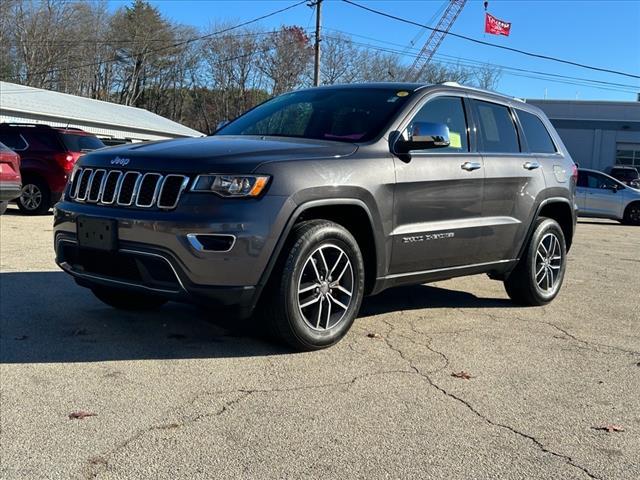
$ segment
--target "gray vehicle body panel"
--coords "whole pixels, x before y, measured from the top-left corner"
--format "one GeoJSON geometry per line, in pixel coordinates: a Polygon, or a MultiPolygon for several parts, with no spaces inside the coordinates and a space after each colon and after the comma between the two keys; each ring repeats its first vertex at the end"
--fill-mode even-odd
{"type": "MultiPolygon", "coordinates": [[[[207,173],[262,174],[272,177],[264,195],[255,199],[222,198],[210,193],[184,192],[176,209],[166,211],[84,204],[65,199],[55,207],[55,238],[74,241],[77,215],[104,217],[117,220],[119,241],[128,248],[154,252],[167,257],[183,279],[187,295],[205,289],[245,289],[253,292],[232,300],[246,302],[248,311],[252,310],[293,225],[303,211],[320,206],[352,205],[362,209],[371,223],[375,248],[376,276],[372,294],[394,285],[418,283],[474,273],[504,274],[514,266],[529,236],[533,222],[543,204],[553,201],[570,205],[573,216],[574,199],[568,176],[559,182],[554,170],[570,171],[573,161],[552,126],[537,107],[484,91],[443,85],[425,87],[412,85],[413,96],[377,139],[363,144],[291,138],[218,136],[109,148],[86,155],[79,161],[82,167],[116,168],[110,163],[117,157],[129,159],[129,165],[118,169],[194,175],[207,173]],[[473,117],[469,118],[471,151],[467,153],[417,152],[410,155],[394,155],[394,140],[424,102],[441,95],[483,100],[528,111],[541,117],[559,151],[554,155],[514,154],[504,155],[478,151],[473,117]],[[204,252],[195,250],[185,236],[191,233],[214,233],[234,235],[237,241],[229,252],[204,252]],[[461,164],[468,160],[480,162],[482,168],[471,172],[461,169],[461,164]],[[541,167],[531,171],[522,167],[526,161],[537,161],[541,167]]],[[[398,84],[400,90],[410,86],[398,84]]]]}

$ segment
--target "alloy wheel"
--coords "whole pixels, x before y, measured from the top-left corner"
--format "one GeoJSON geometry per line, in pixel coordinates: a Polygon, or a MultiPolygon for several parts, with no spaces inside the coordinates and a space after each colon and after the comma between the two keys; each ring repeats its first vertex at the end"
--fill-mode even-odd
{"type": "Polygon", "coordinates": [[[544,294],[549,294],[555,291],[558,286],[563,262],[562,251],[559,240],[555,233],[549,232],[542,237],[537,249],[535,261],[535,280],[538,287],[544,294]]]}
{"type": "Polygon", "coordinates": [[[629,218],[633,224],[640,224],[640,206],[634,205],[630,207],[629,216],[629,218]]]}
{"type": "Polygon", "coordinates": [[[24,207],[29,210],[36,210],[40,205],[43,197],[42,192],[38,186],[34,184],[27,184],[23,186],[20,199],[21,202],[24,207]]]}
{"type": "Polygon", "coordinates": [[[343,249],[333,244],[325,244],[313,251],[304,264],[298,282],[297,299],[299,311],[307,325],[314,330],[323,331],[333,328],[342,321],[351,303],[354,291],[354,275],[351,261],[343,249]]]}

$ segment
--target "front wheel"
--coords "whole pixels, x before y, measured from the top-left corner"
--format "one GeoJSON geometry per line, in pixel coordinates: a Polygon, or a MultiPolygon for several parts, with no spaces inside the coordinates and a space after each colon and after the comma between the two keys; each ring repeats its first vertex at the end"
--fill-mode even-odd
{"type": "Polygon", "coordinates": [[[269,321],[278,337],[297,350],[316,350],[335,344],[348,332],[358,313],[364,293],[364,262],[358,243],[348,230],[333,222],[322,220],[310,220],[296,226],[281,268],[272,283],[273,287],[269,293],[269,321]]]}
{"type": "Polygon", "coordinates": [[[0,202],[0,215],[3,215],[6,211],[8,207],[8,202],[0,202]]]}
{"type": "Polygon", "coordinates": [[[135,293],[124,290],[100,286],[92,288],[92,291],[96,297],[104,303],[112,307],[123,310],[127,310],[140,311],[157,309],[167,302],[166,298],[140,293],[135,293]]]}
{"type": "Polygon", "coordinates": [[[536,223],[535,229],[527,248],[515,269],[504,282],[507,293],[512,300],[520,305],[535,306],[544,305],[552,301],[557,295],[562,285],[566,268],[566,243],[562,229],[555,220],[548,218],[539,218],[536,223]]]}
{"type": "Polygon", "coordinates": [[[623,224],[628,225],[633,225],[637,226],[640,225],[640,202],[636,202],[627,206],[624,213],[623,224]]]}

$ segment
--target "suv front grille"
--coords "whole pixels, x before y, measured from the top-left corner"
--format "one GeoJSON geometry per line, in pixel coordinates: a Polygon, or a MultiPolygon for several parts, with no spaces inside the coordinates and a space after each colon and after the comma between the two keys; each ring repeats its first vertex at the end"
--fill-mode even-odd
{"type": "Polygon", "coordinates": [[[123,172],[118,170],[112,170],[85,168],[76,171],[71,181],[69,189],[69,198],[74,201],[104,205],[133,206],[141,208],[149,208],[172,209],[176,207],[182,193],[186,189],[190,177],[184,175],[174,174],[163,175],[155,172],[143,173],[132,171],[123,172]]]}

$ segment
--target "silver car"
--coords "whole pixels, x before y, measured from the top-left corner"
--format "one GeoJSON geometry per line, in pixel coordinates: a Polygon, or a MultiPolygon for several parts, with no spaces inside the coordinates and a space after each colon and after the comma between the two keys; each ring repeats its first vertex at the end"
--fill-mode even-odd
{"type": "Polygon", "coordinates": [[[584,217],[593,217],[614,219],[628,225],[640,225],[640,190],[628,186],[608,175],[599,171],[586,169],[579,169],[576,197],[578,208],[578,215],[584,217]]]}

